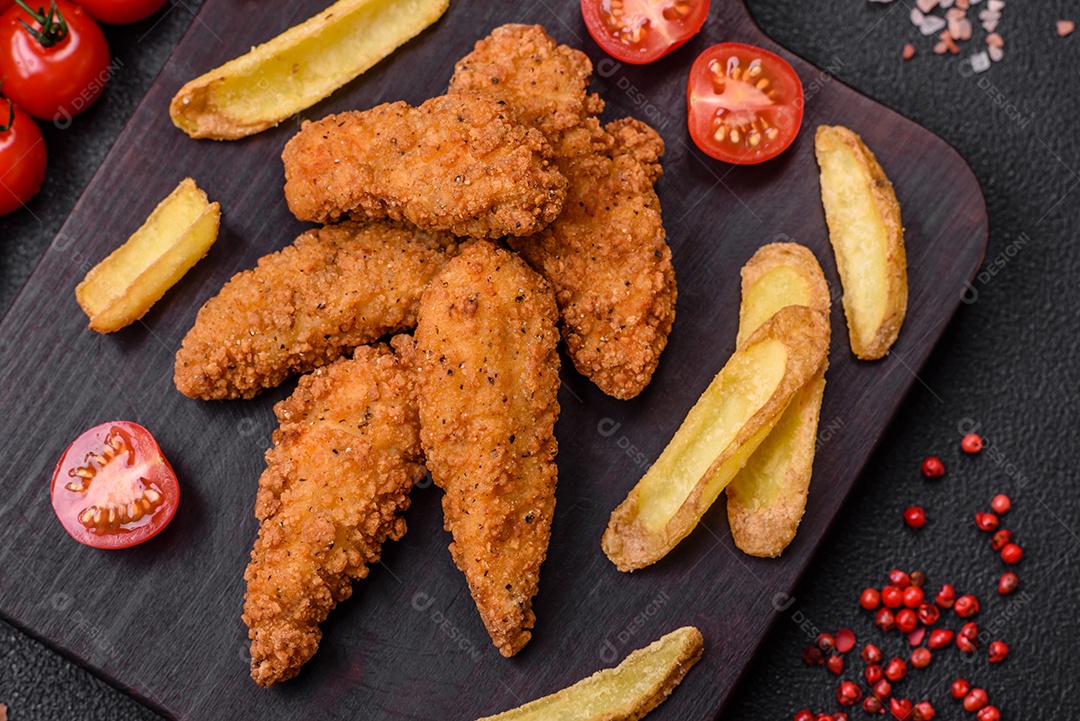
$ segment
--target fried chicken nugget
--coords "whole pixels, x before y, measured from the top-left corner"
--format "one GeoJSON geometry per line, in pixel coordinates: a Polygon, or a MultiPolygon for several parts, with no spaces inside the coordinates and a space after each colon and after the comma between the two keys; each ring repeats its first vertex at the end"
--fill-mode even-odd
{"type": "Polygon", "coordinates": [[[654,185],[661,175],[659,160],[664,150],[662,138],[644,123],[628,118],[602,127],[597,119],[604,102],[586,90],[593,66],[584,53],[556,43],[540,26],[505,25],[477,43],[473,52],[457,63],[449,92],[481,92],[508,103],[522,120],[544,132],[553,147],[555,162],[569,183],[563,213],[539,235],[510,239],[511,246],[553,284],[561,313],[563,334],[576,368],[608,394],[623,399],[635,397],[649,384],[675,318],[676,282],[654,185]]]}
{"type": "Polygon", "coordinates": [[[539,585],[539,569],[546,556],[555,502],[557,443],[553,431],[558,415],[559,364],[556,303],[549,285],[514,254],[483,241],[470,245],[448,265],[423,294],[416,335],[421,436],[428,467],[436,484],[446,492],[443,501],[445,527],[454,535],[450,550],[457,566],[464,572],[474,600],[492,640],[503,656],[513,656],[529,641],[536,618],[531,606],[539,585]]]}
{"type": "Polygon", "coordinates": [[[176,356],[175,385],[186,395],[202,399],[249,398],[297,373],[308,371],[344,355],[348,350],[415,325],[420,295],[429,280],[440,271],[456,248],[457,239],[445,234],[424,232],[388,221],[348,223],[307,231],[293,245],[259,260],[257,268],[236,274],[200,311],[176,356]]]}
{"type": "Polygon", "coordinates": [[[245,576],[247,587],[243,618],[249,628],[252,678],[263,687],[294,677],[317,650],[322,636],[319,625],[333,608],[352,594],[352,580],[366,578],[369,565],[379,560],[383,541],[401,539],[407,528],[401,513],[408,508],[410,488],[424,475],[413,376],[385,346],[361,346],[352,359],[341,359],[300,379],[296,392],[273,409],[281,425],[273,434],[273,447],[266,454],[267,468],[260,478],[255,511],[261,523],[245,576]]]}
{"type": "Polygon", "coordinates": [[[389,103],[367,110],[332,115],[316,122],[306,122],[284,148],[285,194],[290,209],[301,221],[330,222],[344,217],[406,219],[424,229],[446,231],[462,236],[496,238],[507,235],[528,235],[542,229],[560,213],[565,195],[566,180],[549,161],[551,149],[541,132],[520,124],[505,104],[474,92],[433,98],[414,108],[403,102],[389,103]]]}

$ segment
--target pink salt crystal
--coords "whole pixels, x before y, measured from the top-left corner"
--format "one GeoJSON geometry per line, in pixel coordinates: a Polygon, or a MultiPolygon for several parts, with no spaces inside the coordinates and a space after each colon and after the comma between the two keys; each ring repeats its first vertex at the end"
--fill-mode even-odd
{"type": "Polygon", "coordinates": [[[1059,20],[1056,24],[1057,32],[1060,37],[1065,37],[1073,32],[1075,28],[1075,23],[1070,20],[1059,20]]]}

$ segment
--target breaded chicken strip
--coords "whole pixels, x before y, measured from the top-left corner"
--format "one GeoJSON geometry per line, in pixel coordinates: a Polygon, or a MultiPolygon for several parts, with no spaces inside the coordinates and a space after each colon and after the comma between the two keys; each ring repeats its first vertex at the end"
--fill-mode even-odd
{"type": "Polygon", "coordinates": [[[330,223],[343,217],[407,219],[421,228],[480,238],[495,238],[507,235],[528,235],[542,229],[560,213],[565,195],[566,181],[549,160],[551,150],[542,133],[520,124],[506,105],[474,92],[433,98],[414,108],[402,102],[380,105],[372,109],[332,115],[316,122],[306,122],[284,148],[285,194],[291,211],[301,220],[330,223]]]}
{"type": "Polygon", "coordinates": [[[554,150],[554,160],[569,183],[563,213],[539,235],[510,239],[511,246],[554,285],[562,319],[562,331],[576,368],[607,393],[618,398],[633,398],[649,383],[673,324],[677,291],[674,273],[653,185],[659,177],[663,140],[647,125],[627,118],[602,128],[596,116],[604,109],[601,99],[585,90],[593,67],[584,53],[558,44],[539,26],[505,25],[477,43],[474,50],[457,64],[449,92],[480,92],[506,102],[526,121],[546,134],[554,150]]]}
{"type": "Polygon", "coordinates": [[[456,250],[457,239],[445,234],[424,232],[385,220],[365,224],[345,223],[305,232],[293,245],[259,260],[257,268],[237,274],[202,308],[176,356],[175,385],[186,395],[203,399],[250,398],[266,388],[275,387],[287,377],[328,363],[355,347],[414,326],[422,290],[456,250]]]}
{"type": "Polygon", "coordinates": [[[649,384],[673,326],[677,293],[675,275],[661,217],[660,202],[652,186],[661,174],[659,159],[663,151],[663,141],[650,126],[629,117],[606,125],[605,131],[615,140],[611,149],[561,164],[570,182],[567,205],[558,220],[537,236],[510,240],[512,247],[555,286],[567,348],[576,368],[607,394],[624,400],[635,397],[649,384]]]}
{"type": "Polygon", "coordinates": [[[281,426],[273,433],[273,448],[266,452],[267,467],[260,479],[255,511],[261,525],[244,578],[248,583],[243,617],[251,640],[251,677],[264,688],[297,675],[300,668],[317,650],[321,637],[319,626],[331,610],[352,594],[352,580],[367,577],[370,564],[377,562],[385,539],[399,540],[407,529],[401,514],[409,505],[409,493],[414,483],[424,476],[412,375],[385,346],[358,348],[352,359],[341,359],[302,378],[295,392],[274,409],[281,426]]]}
{"type": "Polygon", "coordinates": [[[530,605],[538,589],[539,569],[546,556],[555,502],[557,444],[553,429],[558,416],[559,363],[556,303],[549,285],[516,255],[482,241],[467,247],[431,284],[424,293],[415,337],[421,371],[418,375],[421,436],[429,470],[445,494],[443,502],[445,526],[454,535],[450,550],[457,566],[464,572],[477,608],[494,643],[504,657],[514,656],[528,641],[536,619],[530,605]]]}

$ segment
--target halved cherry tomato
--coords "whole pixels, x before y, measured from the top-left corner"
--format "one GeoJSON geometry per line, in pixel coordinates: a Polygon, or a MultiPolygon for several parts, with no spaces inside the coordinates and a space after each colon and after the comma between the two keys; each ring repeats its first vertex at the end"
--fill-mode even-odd
{"type": "Polygon", "coordinates": [[[688,86],[688,124],[691,137],[702,151],[716,159],[733,164],[755,164],[773,158],[788,148],[798,134],[802,122],[804,97],[802,84],[791,65],[774,53],[754,46],[738,43],[722,43],[706,50],[696,59],[690,71],[688,86]]]}
{"type": "Polygon", "coordinates": [[[151,16],[163,7],[167,0],[82,0],[78,3],[98,22],[115,25],[125,25],[141,21],[151,16]]]}
{"type": "Polygon", "coordinates": [[[180,494],[176,475],[150,432],[140,424],[124,421],[115,421],[96,426],[83,433],[68,447],[58,462],[52,479],[51,494],[53,508],[65,529],[76,541],[99,549],[122,549],[141,543],[156,535],[168,525],[176,511],[180,494]]]}
{"type": "Polygon", "coordinates": [[[39,13],[36,6],[46,0],[30,0],[26,7],[36,7],[33,14],[18,6],[8,9],[0,18],[0,77],[6,77],[3,93],[33,117],[48,121],[65,121],[85,110],[100,96],[109,77],[110,53],[105,36],[94,20],[80,7],[66,0],[54,0],[39,13]]]}
{"type": "Polygon", "coordinates": [[[593,39],[610,55],[622,61],[633,64],[650,63],[671,52],[686,42],[700,31],[708,14],[710,0],[581,0],[581,9],[586,26],[593,39]]]}
{"type": "Polygon", "coordinates": [[[41,131],[33,120],[9,100],[0,97],[0,215],[5,215],[23,207],[40,189],[45,177],[47,158],[46,146],[41,131]]]}

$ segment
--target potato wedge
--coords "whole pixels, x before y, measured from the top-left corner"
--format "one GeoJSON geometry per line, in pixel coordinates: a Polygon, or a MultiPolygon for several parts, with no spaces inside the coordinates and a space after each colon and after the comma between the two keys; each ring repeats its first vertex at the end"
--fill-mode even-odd
{"type": "Polygon", "coordinates": [[[906,311],[908,293],[906,259],[899,205],[893,187],[873,154],[855,132],[840,126],[818,126],[815,141],[815,152],[820,168],[821,190],[826,219],[843,289],[843,301],[852,351],[862,360],[876,360],[886,355],[898,336],[906,311]]]}
{"type": "MultiPolygon", "coordinates": [[[[828,361],[796,395],[772,431],[726,488],[728,519],[735,545],[750,556],[768,557],[778,556],[793,539],[804,511],[814,458],[818,423],[828,361]]],[[[742,344],[765,322],[782,308],[791,305],[807,306],[821,314],[827,325],[830,306],[830,293],[821,268],[813,254],[803,246],[792,243],[776,243],[762,247],[742,269],[742,300],[737,344],[742,344]]]]}
{"type": "Polygon", "coordinates": [[[644,648],[634,651],[617,667],[600,671],[581,681],[556,693],[480,721],[633,721],[643,717],[667,698],[692,666],[700,659],[703,649],[703,638],[697,628],[687,626],[672,632],[644,648]]]}
{"type": "Polygon", "coordinates": [[[174,97],[170,105],[170,114],[175,125],[193,138],[237,139],[260,132],[317,103],[376,64],[436,21],[447,9],[450,0],[340,0],[322,12],[241,56],[187,83],[174,97]]]}
{"type": "Polygon", "coordinates": [[[218,203],[211,203],[191,178],[187,178],[157,206],[143,225],[123,244],[91,270],[76,288],[76,298],[90,320],[89,328],[101,333],[114,332],[141,318],[197,261],[204,257],[217,238],[220,221],[220,207],[218,203]]]}
{"type": "Polygon", "coordinates": [[[780,310],[739,347],[692,408],[669,444],[621,505],[614,510],[602,540],[603,551],[621,571],[631,571],[648,565],[663,557],[688,534],[777,423],[797,392],[820,370],[827,356],[829,333],[821,314],[804,306],[790,306],[780,310]]]}

